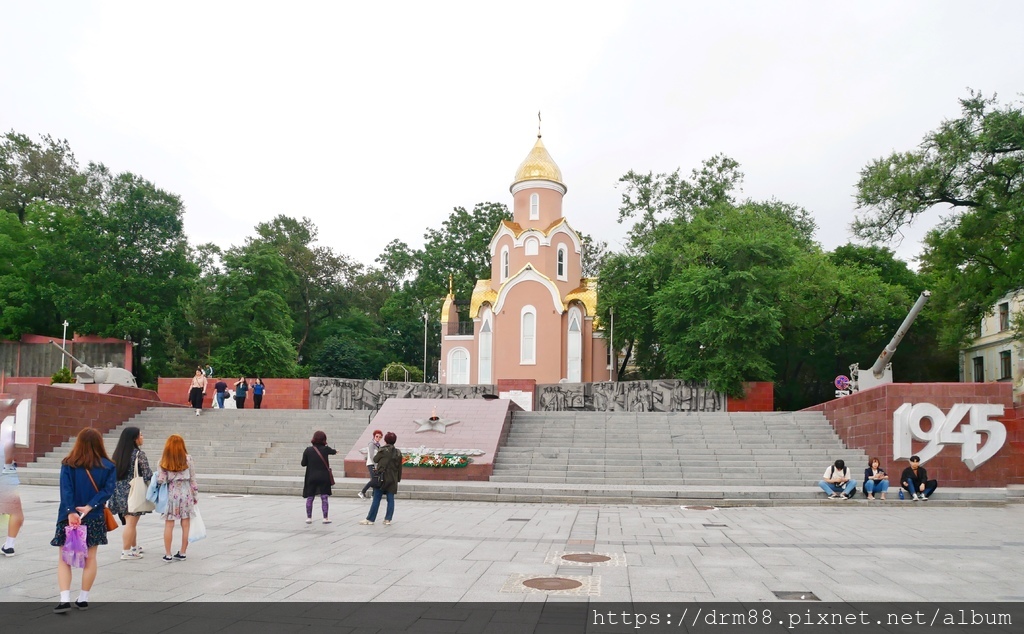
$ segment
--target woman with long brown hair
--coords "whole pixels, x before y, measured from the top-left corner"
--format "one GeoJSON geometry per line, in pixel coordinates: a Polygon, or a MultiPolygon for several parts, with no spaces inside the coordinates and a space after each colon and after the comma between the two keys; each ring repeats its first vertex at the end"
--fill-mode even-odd
{"type": "Polygon", "coordinates": [[[142,560],[142,549],[137,542],[137,527],[140,517],[150,511],[132,511],[129,507],[129,496],[132,479],[138,474],[148,484],[153,475],[147,456],[143,450],[144,437],[139,427],[129,426],[123,429],[114,451],[113,458],[116,468],[117,482],[114,493],[108,504],[108,508],[115,514],[120,516],[123,526],[121,560],[142,560]]]}
{"type": "MultiPolygon", "coordinates": [[[[55,536],[51,542],[53,546],[63,547],[66,540],[66,527],[71,526],[85,525],[87,554],[82,576],[81,592],[75,602],[76,607],[83,610],[88,609],[88,596],[97,574],[97,546],[107,543],[107,531],[103,508],[114,491],[116,483],[115,464],[108,459],[101,434],[93,428],[85,428],[78,434],[74,447],[61,464],[60,477],[60,504],[55,536]]],[[[58,581],[60,593],[59,603],[54,609],[55,614],[70,611],[70,588],[72,580],[72,568],[58,555],[58,581]]]]}
{"type": "Polygon", "coordinates": [[[197,503],[198,488],[192,458],[187,452],[183,437],[173,433],[166,442],[156,475],[158,484],[168,484],[167,507],[162,516],[165,520],[164,537],[165,554],[162,559],[166,562],[186,560],[190,522],[194,514],[194,508],[197,503]],[[175,520],[180,522],[182,531],[181,548],[175,555],[171,556],[171,545],[175,520]]]}

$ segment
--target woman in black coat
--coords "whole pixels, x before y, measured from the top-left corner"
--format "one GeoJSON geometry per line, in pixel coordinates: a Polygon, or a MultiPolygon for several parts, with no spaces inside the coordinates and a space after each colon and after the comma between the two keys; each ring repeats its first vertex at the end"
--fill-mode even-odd
{"type": "Polygon", "coordinates": [[[301,466],[306,467],[302,494],[306,501],[307,524],[312,523],[312,515],[313,499],[315,495],[320,495],[323,517],[323,524],[331,524],[328,517],[329,505],[328,499],[331,494],[331,485],[335,482],[329,463],[329,456],[338,453],[335,449],[328,446],[326,434],[322,431],[315,431],[311,441],[311,446],[306,448],[301,459],[301,466]]]}

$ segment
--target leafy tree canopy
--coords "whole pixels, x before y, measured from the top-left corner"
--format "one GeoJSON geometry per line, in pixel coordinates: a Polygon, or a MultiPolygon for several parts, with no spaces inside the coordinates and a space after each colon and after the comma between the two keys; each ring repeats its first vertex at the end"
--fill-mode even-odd
{"type": "Polygon", "coordinates": [[[853,231],[863,239],[884,242],[897,238],[902,230],[934,206],[942,206],[951,212],[926,236],[920,261],[922,273],[928,274],[935,285],[932,309],[942,313],[942,344],[952,348],[970,339],[981,319],[1001,296],[1022,286],[1024,263],[1024,112],[1020,103],[1004,105],[973,91],[968,98],[961,99],[961,117],[942,122],[936,130],[927,134],[918,148],[874,160],[862,170],[857,187],[857,201],[862,213],[853,224],[853,231]]]}

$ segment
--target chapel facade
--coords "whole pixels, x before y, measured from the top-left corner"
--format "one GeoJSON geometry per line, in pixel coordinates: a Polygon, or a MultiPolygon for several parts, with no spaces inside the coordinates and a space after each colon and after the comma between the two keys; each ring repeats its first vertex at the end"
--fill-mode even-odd
{"type": "Polygon", "coordinates": [[[567,190],[560,170],[547,151],[538,132],[537,141],[516,172],[510,191],[513,197],[513,220],[500,223],[490,243],[491,278],[476,281],[467,316],[472,322],[472,333],[466,321],[461,325],[453,294],[449,293],[441,310],[442,339],[439,378],[441,384],[491,385],[505,379],[531,379],[541,383],[610,381],[608,349],[603,330],[595,323],[597,303],[597,278],[583,278],[581,239],[562,214],[562,202],[567,190]]]}

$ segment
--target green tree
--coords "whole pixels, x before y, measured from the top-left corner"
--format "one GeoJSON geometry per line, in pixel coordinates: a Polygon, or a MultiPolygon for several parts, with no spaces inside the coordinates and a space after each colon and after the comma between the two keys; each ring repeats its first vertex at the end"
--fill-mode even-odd
{"type": "Polygon", "coordinates": [[[942,313],[942,344],[953,348],[972,338],[980,320],[1004,294],[1022,286],[1020,270],[1024,270],[1024,111],[1021,104],[1000,105],[996,100],[972,91],[969,97],[961,100],[961,117],[942,122],[936,130],[926,135],[919,148],[874,160],[862,170],[857,187],[857,201],[862,213],[852,225],[855,233],[864,239],[883,242],[899,237],[901,229],[914,223],[924,212],[938,205],[952,211],[935,228],[928,232],[920,258],[922,273],[929,275],[935,287],[931,310],[942,313]]]}
{"type": "Polygon", "coordinates": [[[28,206],[34,202],[45,202],[69,208],[81,201],[92,197],[89,192],[88,179],[80,171],[76,160],[66,140],[56,140],[48,135],[43,135],[40,142],[33,141],[28,136],[11,131],[0,138],[0,208],[16,215],[19,221],[23,221],[28,206]]]}

